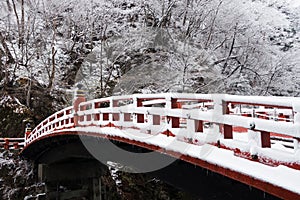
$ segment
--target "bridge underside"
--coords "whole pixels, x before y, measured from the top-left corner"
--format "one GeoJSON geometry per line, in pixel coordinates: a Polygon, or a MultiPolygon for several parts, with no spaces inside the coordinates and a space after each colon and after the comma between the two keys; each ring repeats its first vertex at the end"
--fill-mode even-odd
{"type": "MultiPolygon", "coordinates": [[[[85,196],[89,199],[103,199],[103,188],[101,185],[101,176],[109,172],[107,166],[101,163],[92,156],[82,143],[82,134],[88,140],[96,143],[101,146],[109,140],[113,140],[120,147],[133,152],[146,152],[150,150],[155,150],[164,158],[171,156],[178,157],[178,153],[158,148],[154,146],[118,137],[89,133],[68,132],[64,134],[60,133],[55,136],[46,137],[34,142],[22,151],[22,156],[36,161],[38,168],[39,178],[47,183],[47,195],[49,199],[67,199],[85,196]],[[58,193],[57,185],[82,185],[70,192],[58,193]]],[[[279,197],[287,199],[295,199],[298,195],[268,183],[261,181],[240,173],[187,156],[181,154],[180,159],[165,168],[148,174],[149,176],[156,177],[186,191],[193,193],[199,197],[205,197],[216,194],[221,191],[230,193],[233,192],[238,198],[249,199],[266,197],[271,197],[270,200],[275,198],[264,194],[261,190],[279,197]],[[249,186],[252,186],[260,190],[253,189],[249,194],[249,186]],[[220,189],[220,182],[224,183],[220,189]],[[241,191],[236,193],[235,190],[241,191]]],[[[117,160],[112,161],[122,163],[117,160]]]]}
{"type": "Polygon", "coordinates": [[[93,158],[81,143],[78,135],[65,135],[63,136],[46,138],[33,144],[28,148],[23,150],[21,154],[24,157],[35,161],[39,180],[46,183],[46,199],[69,199],[85,197],[87,199],[91,199],[95,200],[107,198],[106,187],[101,184],[101,178],[109,172],[107,167],[93,158]]]}

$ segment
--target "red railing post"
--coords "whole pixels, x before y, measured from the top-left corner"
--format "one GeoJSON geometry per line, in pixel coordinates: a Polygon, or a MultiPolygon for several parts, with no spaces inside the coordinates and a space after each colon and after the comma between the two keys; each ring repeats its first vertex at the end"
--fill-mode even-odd
{"type": "Polygon", "coordinates": [[[265,131],[261,131],[261,147],[264,148],[269,148],[271,147],[270,132],[265,131]]]}
{"type": "MultiPolygon", "coordinates": [[[[228,105],[229,103],[224,99],[224,95],[216,94],[213,98],[214,109],[213,111],[215,114],[217,119],[221,118],[219,117],[223,118],[224,115],[226,115],[230,114],[230,111],[228,105]]],[[[232,125],[225,124],[225,122],[218,120],[216,121],[218,121],[217,125],[219,125],[219,131],[223,134],[223,138],[226,139],[233,139],[233,134],[232,125]]]]}
{"type": "Polygon", "coordinates": [[[23,121],[26,122],[27,122],[25,126],[25,140],[28,138],[31,133],[32,129],[31,128],[31,122],[30,124],[31,120],[27,120],[29,119],[23,121]]]}
{"type": "MultiPolygon", "coordinates": [[[[232,126],[230,125],[224,124],[223,129],[224,127],[224,139],[233,139],[233,133],[232,126]]],[[[229,111],[228,103],[224,101],[222,102],[223,110],[223,114],[230,114],[230,109],[229,111]]]]}
{"type": "Polygon", "coordinates": [[[19,143],[17,142],[15,142],[13,143],[14,149],[18,149],[19,147],[19,143]]]}
{"type": "MultiPolygon", "coordinates": [[[[179,117],[172,117],[171,120],[172,128],[179,128],[180,126],[180,121],[179,117]]],[[[173,98],[171,98],[171,109],[175,109],[178,108],[177,99],[173,98]]]]}
{"type": "MultiPolygon", "coordinates": [[[[120,116],[119,113],[113,113],[112,116],[112,121],[119,121],[120,120],[120,116]]],[[[111,104],[113,108],[114,107],[119,107],[119,103],[118,100],[112,100],[111,104]]]]}
{"type": "Polygon", "coordinates": [[[79,124],[78,121],[79,123],[79,118],[78,114],[79,108],[79,104],[86,101],[85,93],[83,89],[82,91],[80,87],[75,93],[74,101],[73,101],[74,117],[74,125],[76,128],[79,124]]]}
{"type": "MultiPolygon", "coordinates": [[[[195,121],[194,124],[194,132],[203,132],[203,127],[204,129],[203,124],[203,120],[193,120],[195,121]]],[[[199,104],[201,101],[198,101],[199,104]]],[[[203,101],[203,105],[204,107],[204,103],[203,101]]]]}
{"type": "Polygon", "coordinates": [[[25,131],[25,139],[27,139],[31,132],[31,128],[29,127],[30,128],[26,128],[25,131]]]}
{"type": "MultiPolygon", "coordinates": [[[[137,114],[137,123],[144,123],[144,114],[137,114]]],[[[142,102],[144,100],[137,98],[136,102],[136,106],[138,107],[142,107],[142,105],[143,107],[142,102]]]]}
{"type": "Polygon", "coordinates": [[[152,115],[153,126],[154,125],[160,125],[160,115],[152,115]]]}
{"type": "Polygon", "coordinates": [[[124,121],[127,122],[131,121],[131,114],[129,113],[123,113],[124,115],[124,121]]]}
{"type": "Polygon", "coordinates": [[[201,120],[195,120],[195,132],[203,132],[203,121],[201,120]]]}
{"type": "Polygon", "coordinates": [[[4,138],[4,148],[5,150],[9,150],[9,139],[8,138],[4,138]]]}

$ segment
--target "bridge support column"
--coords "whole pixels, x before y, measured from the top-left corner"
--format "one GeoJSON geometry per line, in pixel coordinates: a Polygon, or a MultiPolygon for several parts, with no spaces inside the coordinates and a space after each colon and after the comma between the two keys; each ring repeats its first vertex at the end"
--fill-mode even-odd
{"type": "Polygon", "coordinates": [[[105,187],[103,187],[101,181],[101,177],[106,173],[108,173],[107,168],[103,165],[95,161],[86,160],[85,162],[60,163],[58,164],[39,164],[38,168],[38,172],[39,180],[46,182],[46,195],[47,199],[63,199],[80,198],[85,197],[86,199],[97,200],[101,200],[105,198],[103,198],[105,187]]]}
{"type": "Polygon", "coordinates": [[[96,200],[102,200],[102,184],[101,177],[99,178],[93,178],[93,185],[92,183],[93,189],[93,198],[91,199],[96,200]]]}

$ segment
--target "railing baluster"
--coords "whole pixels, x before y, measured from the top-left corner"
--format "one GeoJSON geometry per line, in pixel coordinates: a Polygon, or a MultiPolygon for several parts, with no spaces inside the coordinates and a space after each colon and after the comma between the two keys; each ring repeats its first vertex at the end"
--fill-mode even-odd
{"type": "MultiPolygon", "coordinates": [[[[144,114],[136,114],[136,122],[139,123],[144,123],[145,119],[144,118],[144,114]]],[[[138,107],[142,107],[143,106],[142,103],[143,100],[139,98],[136,98],[135,102],[135,106],[138,107]]]]}
{"type": "Polygon", "coordinates": [[[261,147],[264,148],[270,148],[271,146],[270,132],[265,131],[261,131],[261,147]]]}

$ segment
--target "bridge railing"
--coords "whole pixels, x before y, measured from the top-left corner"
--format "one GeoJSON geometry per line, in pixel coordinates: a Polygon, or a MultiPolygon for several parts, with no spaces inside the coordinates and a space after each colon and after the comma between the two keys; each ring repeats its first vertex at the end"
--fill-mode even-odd
{"type": "MultiPolygon", "coordinates": [[[[117,96],[99,99],[90,100],[85,102],[84,98],[74,107],[69,107],[50,116],[41,123],[30,133],[26,139],[26,145],[43,136],[54,133],[58,130],[67,129],[75,127],[86,127],[90,126],[105,127],[113,127],[121,129],[132,128],[137,129],[150,134],[165,134],[169,136],[173,136],[180,140],[187,142],[196,144],[201,138],[207,127],[218,127],[214,130],[221,133],[217,142],[226,144],[233,148],[237,148],[226,141],[235,140],[233,132],[238,129],[242,129],[250,135],[255,132],[258,148],[271,148],[271,135],[276,134],[293,142],[293,148],[295,153],[299,148],[300,128],[300,102],[299,98],[275,97],[264,97],[242,96],[219,94],[136,94],[126,96],[117,96]]],[[[251,149],[251,144],[246,140],[247,150],[251,149]]]]}
{"type": "Polygon", "coordinates": [[[46,135],[51,134],[58,130],[71,128],[74,127],[74,117],[73,106],[70,106],[53,114],[44,120],[37,126],[36,126],[32,132],[28,132],[25,136],[25,145],[27,145],[35,140],[40,138],[46,135]]]}
{"type": "Polygon", "coordinates": [[[24,146],[24,138],[0,138],[0,151],[1,149],[8,150],[13,149],[17,150],[18,149],[22,149],[24,146]]]}
{"type": "Polygon", "coordinates": [[[98,99],[82,103],[80,105],[78,116],[80,116],[79,125],[86,126],[92,125],[107,126],[137,127],[135,128],[149,127],[157,125],[164,125],[166,131],[182,127],[181,121],[185,121],[186,135],[187,138],[192,137],[195,133],[203,131],[203,122],[220,125],[224,139],[233,139],[232,131],[236,127],[241,127],[246,130],[250,129],[261,132],[262,147],[270,147],[270,133],[276,133],[286,137],[294,138],[297,148],[299,135],[299,124],[295,117],[299,112],[297,104],[300,100],[296,98],[276,97],[261,97],[226,95],[176,94],[162,94],[152,95],[135,95],[123,97],[113,97],[102,99],[98,99]],[[234,108],[240,108],[239,112],[233,113],[234,108]],[[284,117],[279,116],[283,113],[289,113],[284,117]],[[119,104],[125,100],[128,104],[119,104]],[[164,123],[160,124],[163,118],[164,123]],[[159,104],[160,107],[154,106],[159,104]],[[240,110],[245,110],[245,113],[240,110]]]}

